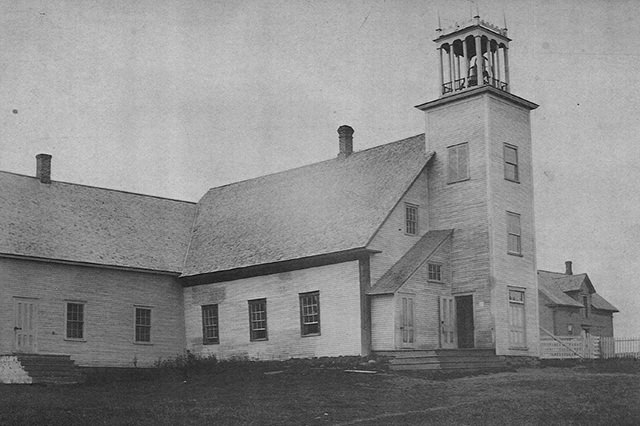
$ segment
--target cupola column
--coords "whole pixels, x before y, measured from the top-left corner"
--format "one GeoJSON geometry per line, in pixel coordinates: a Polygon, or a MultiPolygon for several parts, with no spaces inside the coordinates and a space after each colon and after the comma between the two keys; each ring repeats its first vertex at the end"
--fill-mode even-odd
{"type": "Polygon", "coordinates": [[[504,74],[505,82],[507,85],[506,91],[511,92],[510,82],[509,75],[509,69],[508,52],[508,48],[505,44],[503,51],[504,49],[504,74]]]}
{"type": "Polygon", "coordinates": [[[451,42],[449,45],[449,79],[451,83],[452,89],[453,91],[453,82],[455,78],[455,65],[453,48],[453,44],[451,42]]]}
{"type": "Polygon", "coordinates": [[[501,76],[500,59],[500,46],[498,43],[496,46],[496,57],[495,55],[496,63],[496,78],[499,82],[501,80],[501,76]]]}
{"type": "Polygon", "coordinates": [[[462,40],[462,44],[464,61],[464,73],[465,74],[460,77],[468,78],[469,74],[470,60],[469,61],[468,50],[467,42],[466,38],[462,40]]]}
{"type": "Polygon", "coordinates": [[[438,49],[439,53],[440,63],[439,71],[440,77],[440,93],[444,94],[444,84],[443,57],[443,46],[441,45],[438,49]]]}
{"type": "Polygon", "coordinates": [[[481,36],[479,35],[474,36],[475,40],[476,56],[476,73],[477,85],[482,85],[483,73],[483,68],[484,68],[482,51],[481,42],[481,36]]]}

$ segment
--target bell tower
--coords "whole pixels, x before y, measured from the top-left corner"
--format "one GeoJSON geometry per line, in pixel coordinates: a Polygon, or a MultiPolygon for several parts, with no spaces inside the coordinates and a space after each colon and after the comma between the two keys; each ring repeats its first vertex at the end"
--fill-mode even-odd
{"type": "Polygon", "coordinates": [[[451,256],[452,282],[449,297],[456,301],[459,317],[465,317],[466,324],[457,321],[457,347],[493,348],[498,355],[523,356],[537,356],[539,335],[534,215],[530,112],[539,106],[512,93],[509,65],[509,39],[506,28],[486,23],[477,16],[469,21],[447,29],[437,28],[435,41],[439,55],[438,74],[440,86],[438,99],[416,106],[425,113],[427,151],[435,153],[428,166],[428,219],[430,229],[453,229],[451,256]]]}

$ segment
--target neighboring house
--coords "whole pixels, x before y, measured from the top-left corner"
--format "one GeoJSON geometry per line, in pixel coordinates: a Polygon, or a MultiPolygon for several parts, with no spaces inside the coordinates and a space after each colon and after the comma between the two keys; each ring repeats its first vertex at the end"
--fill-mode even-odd
{"type": "Polygon", "coordinates": [[[339,127],[339,154],[334,159],[209,190],[197,204],[61,182],[51,181],[51,156],[38,155],[36,178],[0,171],[0,352],[69,353],[79,365],[112,366],[148,365],[188,350],[195,354],[262,359],[369,354],[373,351],[448,348],[488,348],[500,355],[538,356],[538,294],[535,259],[530,111],[538,106],[509,92],[508,43],[507,31],[478,20],[439,33],[441,97],[417,107],[425,113],[427,133],[358,152],[353,152],[353,128],[339,127]],[[482,85],[467,73],[478,51],[494,72],[482,85]]]}
{"type": "Polygon", "coordinates": [[[540,327],[558,336],[582,335],[586,333],[599,336],[613,336],[613,314],[619,311],[601,296],[597,294],[595,289],[586,273],[573,275],[571,262],[567,260],[565,273],[558,273],[539,270],[538,273],[540,321],[540,327]]]}

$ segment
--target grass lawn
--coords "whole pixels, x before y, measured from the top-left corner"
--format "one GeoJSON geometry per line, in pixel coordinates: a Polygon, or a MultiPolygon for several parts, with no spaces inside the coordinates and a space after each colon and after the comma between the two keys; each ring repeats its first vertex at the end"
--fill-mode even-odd
{"type": "Polygon", "coordinates": [[[341,370],[300,368],[265,374],[265,367],[231,368],[207,374],[194,375],[184,384],[182,376],[166,374],[156,379],[62,386],[0,385],[0,424],[217,424],[356,424],[360,425],[387,424],[502,424],[506,425],[533,424],[600,424],[605,425],[640,424],[640,369],[637,361],[631,369],[605,369],[593,367],[522,369],[517,372],[501,373],[443,380],[429,380],[419,374],[371,374],[347,373],[341,370]]]}

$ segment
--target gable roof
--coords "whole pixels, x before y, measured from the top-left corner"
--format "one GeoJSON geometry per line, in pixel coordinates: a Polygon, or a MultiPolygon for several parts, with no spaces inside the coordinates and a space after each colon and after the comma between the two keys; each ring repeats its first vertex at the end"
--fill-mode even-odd
{"type": "Polygon", "coordinates": [[[190,228],[193,222],[196,207],[194,203],[179,201],[112,190],[54,181],[44,185],[37,178],[0,171],[0,255],[18,256],[169,272],[180,272],[188,245],[190,228]]]}
{"type": "Polygon", "coordinates": [[[424,168],[429,158],[425,151],[424,134],[354,153],[345,158],[337,158],[282,172],[211,189],[200,200],[184,270],[183,276],[192,276],[366,247],[372,237],[395,205],[424,168]]]}
{"type": "Polygon", "coordinates": [[[556,285],[557,280],[548,275],[556,273],[548,273],[545,271],[538,271],[538,290],[549,299],[552,304],[557,305],[581,308],[583,307],[583,305],[565,293],[560,286],[556,285]]]}
{"type": "Polygon", "coordinates": [[[614,306],[597,293],[593,293],[591,299],[591,305],[596,309],[614,312],[619,312],[619,310],[614,306]]]}
{"type": "Polygon", "coordinates": [[[453,230],[436,230],[429,231],[397,262],[366,292],[370,295],[394,294],[420,266],[452,235],[453,230]]]}
{"type": "Polygon", "coordinates": [[[563,273],[559,273],[540,270],[538,272],[539,282],[542,280],[559,288],[564,292],[579,291],[584,283],[586,285],[590,293],[594,293],[595,289],[592,284],[586,273],[569,275],[563,273]]]}

